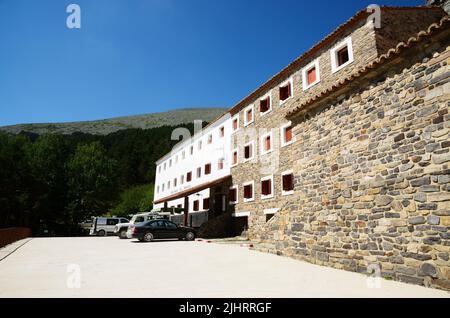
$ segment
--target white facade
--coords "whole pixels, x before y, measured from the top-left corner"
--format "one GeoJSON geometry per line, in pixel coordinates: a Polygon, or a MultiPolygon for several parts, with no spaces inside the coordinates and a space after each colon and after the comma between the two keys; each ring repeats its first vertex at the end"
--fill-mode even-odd
{"type": "MultiPolygon", "coordinates": [[[[156,170],[154,202],[176,194],[230,175],[231,151],[230,152],[232,122],[230,114],[226,114],[189,138],[183,141],[173,147],[172,151],[160,159],[156,163],[156,170]],[[190,172],[192,180],[188,181],[190,172]]],[[[203,200],[209,198],[209,188],[189,196],[189,212],[195,212],[194,207],[195,201],[199,201],[198,211],[204,211],[203,200]]],[[[184,197],[178,199],[166,202],[168,207],[184,207],[184,197]]],[[[154,204],[154,208],[162,208],[164,203],[154,204]]]]}

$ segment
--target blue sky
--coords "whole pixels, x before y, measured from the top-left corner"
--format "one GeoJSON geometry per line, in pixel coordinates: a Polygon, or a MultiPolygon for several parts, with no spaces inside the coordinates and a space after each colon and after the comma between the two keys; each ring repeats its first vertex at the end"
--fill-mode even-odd
{"type": "MultiPolygon", "coordinates": [[[[362,0],[320,1],[285,0],[106,0],[0,0],[0,125],[37,122],[53,122],[91,120],[121,116],[157,112],[189,107],[229,107],[233,105],[361,9],[374,2],[362,0]],[[71,2],[81,6],[82,28],[78,30],[66,28],[66,8],[71,2]]],[[[375,3],[383,5],[422,5],[425,0],[381,0],[375,3]]]]}

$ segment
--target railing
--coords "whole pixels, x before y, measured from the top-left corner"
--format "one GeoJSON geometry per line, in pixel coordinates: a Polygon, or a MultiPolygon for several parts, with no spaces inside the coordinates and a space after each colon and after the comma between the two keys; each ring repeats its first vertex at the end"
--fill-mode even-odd
{"type": "Polygon", "coordinates": [[[16,227],[18,228],[10,228],[0,229],[0,248],[17,241],[31,236],[32,233],[30,228],[22,228],[16,227]]]}

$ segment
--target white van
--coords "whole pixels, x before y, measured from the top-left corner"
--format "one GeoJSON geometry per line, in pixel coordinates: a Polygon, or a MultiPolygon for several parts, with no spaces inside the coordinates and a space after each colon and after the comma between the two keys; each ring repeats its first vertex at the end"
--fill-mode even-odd
{"type": "Polygon", "coordinates": [[[90,235],[103,236],[105,236],[109,234],[114,233],[115,226],[119,223],[126,223],[130,221],[124,218],[114,217],[95,217],[92,226],[90,230],[90,235]]]}

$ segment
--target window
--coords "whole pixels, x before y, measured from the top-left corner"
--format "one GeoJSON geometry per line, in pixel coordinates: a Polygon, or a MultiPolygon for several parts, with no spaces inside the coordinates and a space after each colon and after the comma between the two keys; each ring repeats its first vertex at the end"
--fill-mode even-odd
{"type": "Polygon", "coordinates": [[[160,191],[160,186],[157,186],[157,193],[161,192],[160,191]]]}
{"type": "Polygon", "coordinates": [[[199,211],[199,200],[195,200],[193,203],[193,211],[199,211]]]}
{"type": "Polygon", "coordinates": [[[225,162],[224,158],[220,158],[218,161],[218,170],[223,170],[224,168],[224,160],[225,162]]]}
{"type": "Polygon", "coordinates": [[[179,163],[178,162],[178,154],[175,158],[175,164],[179,163]]]}
{"type": "Polygon", "coordinates": [[[213,138],[212,134],[209,134],[208,137],[208,144],[212,144],[213,138]]]}
{"type": "Polygon", "coordinates": [[[238,150],[236,149],[232,151],[232,163],[231,165],[232,167],[237,165],[238,163],[238,150]]]}
{"type": "Polygon", "coordinates": [[[177,186],[177,178],[174,178],[173,181],[174,188],[175,187],[177,186]]]}
{"type": "Polygon", "coordinates": [[[203,198],[203,210],[209,210],[209,198],[205,198],[204,200],[203,198]]]}
{"type": "Polygon", "coordinates": [[[169,169],[172,165],[172,159],[170,159],[169,162],[169,169]]]}
{"type": "Polygon", "coordinates": [[[272,198],[273,196],[274,189],[273,188],[273,176],[267,176],[269,177],[262,178],[261,181],[261,199],[265,199],[272,198]]]}
{"type": "Polygon", "coordinates": [[[254,122],[254,106],[252,105],[248,107],[244,110],[244,126],[247,126],[254,122]]]}
{"type": "Polygon", "coordinates": [[[279,94],[280,104],[282,104],[291,97],[293,96],[292,92],[293,82],[292,78],[283,83],[279,86],[279,94]]]}
{"type": "Polygon", "coordinates": [[[190,155],[193,155],[194,151],[194,146],[191,146],[190,149],[190,155]]]}
{"type": "Polygon", "coordinates": [[[290,123],[283,125],[280,130],[281,130],[280,135],[281,133],[281,145],[282,147],[290,144],[293,142],[292,128],[291,123],[290,123]]]}
{"type": "Polygon", "coordinates": [[[200,178],[201,176],[201,167],[198,167],[197,170],[197,178],[200,178]]]}
{"type": "Polygon", "coordinates": [[[201,150],[202,148],[202,143],[201,139],[198,143],[198,150],[201,150]]]}
{"type": "Polygon", "coordinates": [[[229,189],[229,202],[230,204],[234,204],[238,203],[238,186],[234,186],[229,189]]]}
{"type": "Polygon", "coordinates": [[[161,170],[161,164],[158,168],[158,171],[160,174],[161,170]]]}
{"type": "Polygon", "coordinates": [[[263,135],[261,139],[261,154],[265,154],[268,153],[272,151],[272,132],[269,133],[264,135],[263,135]]]}
{"type": "Polygon", "coordinates": [[[236,115],[232,120],[232,128],[233,132],[236,132],[239,128],[239,115],[236,115]]]}
{"type": "Polygon", "coordinates": [[[180,184],[183,185],[184,183],[184,175],[181,175],[180,178],[180,184]]]}
{"type": "Polygon", "coordinates": [[[244,202],[249,202],[254,200],[254,181],[246,183],[243,185],[244,191],[244,202]]]}
{"type": "Polygon", "coordinates": [[[302,72],[303,86],[304,90],[308,89],[318,83],[320,80],[319,60],[317,59],[311,63],[304,68],[302,72]]]}
{"type": "Polygon", "coordinates": [[[184,149],[182,152],[182,159],[184,160],[186,156],[184,149]]]}
{"type": "Polygon", "coordinates": [[[271,111],[272,107],[271,106],[271,96],[270,94],[260,99],[259,104],[259,110],[261,114],[262,115],[263,115],[271,111]]]}
{"type": "Polygon", "coordinates": [[[225,133],[225,127],[223,126],[219,128],[219,136],[220,138],[224,137],[225,133]]]}
{"type": "Polygon", "coordinates": [[[209,175],[211,172],[211,164],[209,163],[205,165],[205,175],[209,175]]]}
{"type": "Polygon", "coordinates": [[[166,170],[166,161],[164,164],[164,170],[166,170]]]}
{"type": "Polygon", "coordinates": [[[293,193],[294,191],[294,178],[293,171],[287,171],[282,173],[282,195],[288,195],[293,193]]]}
{"type": "Polygon", "coordinates": [[[189,182],[192,180],[192,172],[188,172],[186,176],[186,181],[189,182]]]}
{"type": "Polygon", "coordinates": [[[332,71],[333,73],[338,71],[346,66],[350,64],[354,61],[352,45],[352,40],[350,36],[344,40],[336,45],[336,46],[330,50],[331,57],[332,71]]]}
{"type": "Polygon", "coordinates": [[[167,189],[169,190],[171,186],[171,182],[169,180],[167,183],[167,189]]]}
{"type": "Polygon", "coordinates": [[[165,184],[162,184],[162,190],[164,193],[165,188],[165,184]]]}
{"type": "Polygon", "coordinates": [[[245,145],[244,146],[244,162],[253,159],[254,155],[254,143],[253,141],[249,143],[245,145]]]}
{"type": "Polygon", "coordinates": [[[164,221],[165,225],[167,229],[176,229],[177,227],[177,225],[169,221],[164,221]]]}

